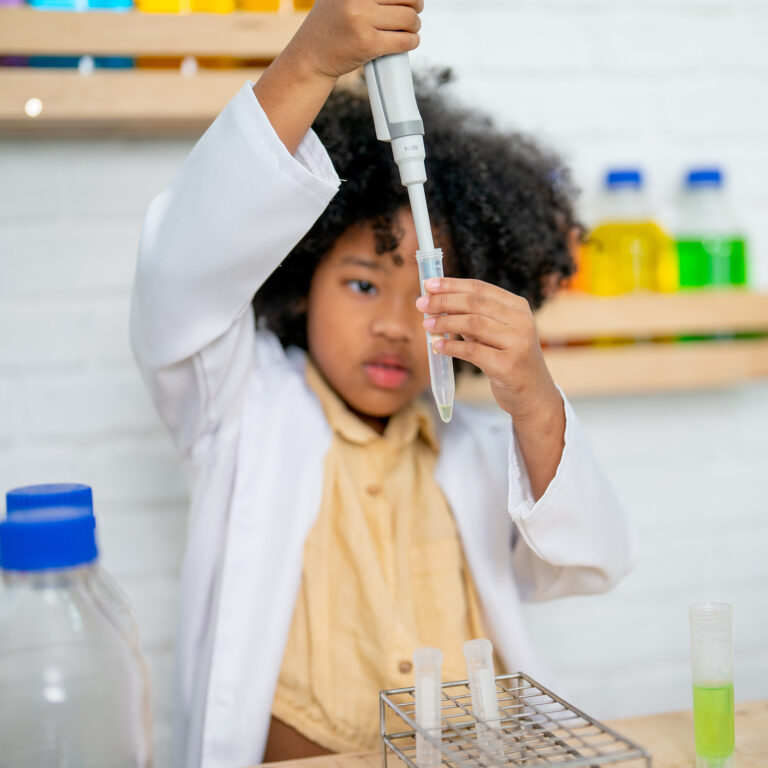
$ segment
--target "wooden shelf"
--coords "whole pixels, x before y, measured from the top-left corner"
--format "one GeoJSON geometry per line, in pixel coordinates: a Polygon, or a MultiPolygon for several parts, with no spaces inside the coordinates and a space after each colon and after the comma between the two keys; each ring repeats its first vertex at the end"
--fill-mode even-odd
{"type": "Polygon", "coordinates": [[[537,314],[537,328],[542,341],[553,343],[586,340],[604,337],[649,338],[672,335],[701,334],[713,334],[721,332],[768,332],[768,294],[739,290],[701,290],[671,294],[638,293],[612,297],[599,297],[575,293],[562,293],[546,304],[537,314]]]}
{"type": "Polygon", "coordinates": [[[137,134],[199,135],[248,79],[256,81],[263,69],[245,69],[226,71],[200,70],[190,78],[173,71],[125,70],[98,70],[85,78],[74,71],[57,70],[17,69],[0,74],[0,131],[6,135],[40,135],[137,134]],[[25,105],[30,98],[40,98],[44,111],[32,120],[23,113],[25,105]]]}
{"type": "MultiPolygon", "coordinates": [[[[547,364],[555,380],[569,396],[589,396],[644,393],[730,387],[753,379],[768,377],[768,339],[679,343],[641,343],[612,347],[548,348],[544,353],[547,364]]],[[[457,384],[457,399],[469,402],[488,402],[492,397],[487,379],[483,376],[462,376],[457,384]]]]}
{"type": "Polygon", "coordinates": [[[74,70],[25,68],[0,68],[0,135],[174,134],[199,135],[247,80],[257,80],[266,65],[281,51],[307,14],[288,9],[273,13],[237,12],[226,14],[147,14],[131,11],[125,13],[40,11],[28,8],[0,8],[0,56],[86,55],[101,56],[225,57],[259,62],[250,68],[201,69],[187,78],[178,70],[129,69],[123,70],[98,69],[84,77],[74,70]],[[37,117],[29,117],[24,110],[30,99],[39,99],[43,109],[37,117]]]}
{"type": "MultiPolygon", "coordinates": [[[[553,377],[569,396],[583,396],[656,392],[733,386],[753,379],[768,377],[768,338],[680,342],[654,342],[649,339],[724,333],[768,333],[768,294],[734,290],[670,294],[636,294],[606,298],[570,293],[561,294],[536,314],[539,336],[545,344],[544,355],[553,377]],[[634,343],[599,346],[567,345],[567,343],[598,338],[645,339],[634,343]]],[[[487,380],[481,376],[463,376],[457,386],[457,398],[467,401],[486,402],[492,397],[487,380]]]]}
{"type": "Polygon", "coordinates": [[[282,50],[307,14],[288,9],[270,13],[240,11],[227,14],[188,13],[180,14],[147,14],[134,10],[121,13],[100,11],[72,12],[42,11],[27,7],[15,8],[0,8],[0,55],[52,55],[173,56],[196,55],[272,59],[282,50]]]}

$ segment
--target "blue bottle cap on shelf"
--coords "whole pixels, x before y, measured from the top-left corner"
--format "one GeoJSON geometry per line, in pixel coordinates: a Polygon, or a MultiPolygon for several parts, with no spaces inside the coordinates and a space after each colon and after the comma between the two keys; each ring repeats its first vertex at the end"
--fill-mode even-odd
{"type": "Polygon", "coordinates": [[[705,168],[694,168],[689,170],[686,176],[686,186],[693,187],[704,186],[721,187],[723,180],[722,171],[716,167],[707,167],[705,168]]]}
{"type": "Polygon", "coordinates": [[[606,173],[605,180],[605,184],[609,189],[619,187],[624,187],[641,188],[643,180],[641,171],[636,168],[624,168],[622,169],[611,169],[606,173]]]}
{"type": "Polygon", "coordinates": [[[65,507],[78,509],[81,514],[93,514],[92,490],[88,485],[69,483],[51,483],[47,484],[31,485],[12,489],[6,493],[6,509],[9,517],[19,513],[49,508],[65,507]]]}
{"type": "Polygon", "coordinates": [[[49,507],[28,511],[24,514],[15,514],[0,522],[0,568],[12,571],[35,571],[68,568],[91,563],[97,559],[98,553],[95,536],[95,517],[78,507],[49,507]]]}

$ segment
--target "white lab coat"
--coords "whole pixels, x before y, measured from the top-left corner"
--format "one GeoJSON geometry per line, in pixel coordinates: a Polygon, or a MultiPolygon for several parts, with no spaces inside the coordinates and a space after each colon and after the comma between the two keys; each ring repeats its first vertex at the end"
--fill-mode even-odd
{"type": "MultiPolygon", "coordinates": [[[[174,724],[174,764],[186,768],[236,768],[261,762],[272,700],[301,576],[303,544],[319,510],[323,480],[323,463],[332,436],[319,403],[304,379],[305,355],[300,350],[285,351],[272,333],[256,329],[250,301],[257,289],[325,209],[340,184],[326,151],[311,130],[292,157],[277,137],[247,83],[194,147],[175,179],[150,205],[142,232],[131,314],[131,339],[136,358],[154,402],[189,469],[191,504],[182,576],[174,724]]],[[[520,601],[605,591],[628,570],[632,557],[627,522],[618,501],[598,466],[568,402],[565,448],[557,473],[543,497],[535,504],[508,417],[457,406],[453,420],[445,428],[437,418],[442,447],[435,474],[453,512],[491,640],[507,668],[545,676],[525,629],[520,601]]]]}

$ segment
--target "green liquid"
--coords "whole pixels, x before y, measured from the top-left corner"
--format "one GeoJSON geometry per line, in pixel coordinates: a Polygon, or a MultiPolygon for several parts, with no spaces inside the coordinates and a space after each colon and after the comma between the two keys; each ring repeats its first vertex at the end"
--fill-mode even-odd
{"type": "Polygon", "coordinates": [[[443,422],[447,423],[451,421],[452,415],[452,406],[448,405],[444,405],[442,406],[438,406],[439,413],[441,418],[443,422]]]}
{"type": "Polygon", "coordinates": [[[732,755],[734,748],[734,693],[733,684],[725,684],[712,687],[693,685],[693,698],[695,741],[696,754],[711,760],[723,760],[732,755]]]}
{"type": "Polygon", "coordinates": [[[694,287],[732,285],[746,286],[747,279],[746,248],[744,238],[724,238],[713,237],[697,239],[681,239],[676,242],[679,265],[679,278],[681,287],[694,287]]]}

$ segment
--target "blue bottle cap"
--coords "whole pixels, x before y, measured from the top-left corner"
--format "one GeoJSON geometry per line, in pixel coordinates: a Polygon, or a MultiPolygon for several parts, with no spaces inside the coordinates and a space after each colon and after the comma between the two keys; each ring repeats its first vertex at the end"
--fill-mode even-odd
{"type": "Polygon", "coordinates": [[[24,514],[15,514],[0,523],[0,568],[13,571],[35,571],[68,568],[93,562],[98,556],[95,534],[95,518],[78,507],[49,507],[29,511],[24,514]]]}
{"type": "Polygon", "coordinates": [[[6,492],[6,503],[7,515],[10,517],[17,513],[27,512],[41,509],[62,507],[77,508],[81,514],[93,514],[92,490],[88,485],[69,483],[52,483],[20,487],[6,492]]]}
{"type": "Polygon", "coordinates": [[[638,168],[624,168],[622,169],[611,169],[606,173],[605,180],[606,187],[610,189],[621,187],[641,188],[643,182],[642,173],[638,168]]]}
{"type": "Polygon", "coordinates": [[[687,187],[700,187],[704,186],[719,187],[722,185],[723,179],[722,173],[720,169],[716,167],[704,167],[700,168],[693,168],[689,170],[686,176],[685,182],[687,187]]]}

